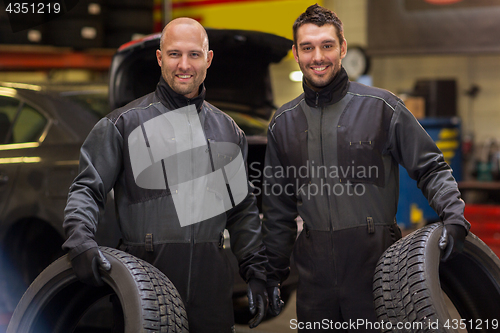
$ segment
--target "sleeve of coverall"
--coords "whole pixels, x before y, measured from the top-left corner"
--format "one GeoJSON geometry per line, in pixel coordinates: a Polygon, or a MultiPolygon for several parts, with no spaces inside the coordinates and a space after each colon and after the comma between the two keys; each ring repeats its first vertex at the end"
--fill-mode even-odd
{"type": "Polygon", "coordinates": [[[417,181],[417,185],[427,199],[430,205],[437,213],[445,224],[456,224],[464,226],[469,231],[470,225],[463,215],[465,203],[462,199],[450,167],[445,161],[442,153],[422,126],[400,101],[396,106],[390,126],[390,149],[393,156],[408,172],[409,176],[417,181]]]}
{"type": "Polygon", "coordinates": [[[297,189],[284,191],[290,183],[289,178],[276,176],[284,174],[278,170],[284,170],[278,154],[278,148],[271,127],[268,131],[268,138],[263,175],[263,209],[264,213],[263,224],[263,236],[269,263],[267,268],[268,278],[268,286],[276,286],[286,280],[290,272],[290,259],[297,234],[297,225],[295,220],[298,215],[297,210],[297,201],[295,196],[292,192],[296,192],[297,189]],[[272,194],[277,192],[279,195],[272,194]]]}
{"type": "Polygon", "coordinates": [[[95,126],[89,134],[82,146],[80,152],[79,173],[70,187],[65,212],[63,227],[67,238],[62,248],[69,252],[70,259],[90,248],[97,246],[94,238],[97,228],[100,212],[105,206],[107,194],[113,187],[122,164],[122,144],[123,140],[121,135],[113,123],[107,118],[102,118],[95,126]]]}
{"type": "MultiPolygon", "coordinates": [[[[267,264],[267,260],[264,247],[262,242],[261,223],[253,186],[248,180],[248,194],[244,200],[226,213],[227,219],[226,226],[230,234],[230,238],[231,248],[237,259],[239,264],[239,272],[242,278],[247,282],[252,278],[256,278],[266,281],[266,275],[265,268],[267,264]]],[[[241,130],[237,129],[240,134],[240,141],[239,145],[246,165],[248,149],[246,138],[241,130]]]]}

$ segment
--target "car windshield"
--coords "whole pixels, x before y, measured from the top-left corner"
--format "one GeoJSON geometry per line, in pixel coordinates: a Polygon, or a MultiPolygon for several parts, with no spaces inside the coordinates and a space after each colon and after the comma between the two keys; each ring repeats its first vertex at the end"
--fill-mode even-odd
{"type": "Polygon", "coordinates": [[[245,114],[237,112],[229,111],[223,111],[227,114],[233,119],[245,134],[247,136],[253,136],[257,135],[261,136],[261,135],[265,136],[267,132],[268,122],[262,119],[245,114]]]}
{"type": "MultiPolygon", "coordinates": [[[[255,114],[259,114],[259,110],[254,109],[250,106],[238,103],[222,102],[223,101],[212,100],[208,99],[208,103],[209,102],[230,116],[244,132],[246,136],[266,136],[268,127],[269,121],[255,115],[255,114]]],[[[265,114],[268,112],[264,111],[263,113],[265,114]]]]}
{"type": "Polygon", "coordinates": [[[66,97],[88,109],[92,111],[100,118],[105,116],[111,112],[108,99],[107,93],[103,92],[89,91],[74,91],[70,92],[65,92],[60,94],[66,97]]]}

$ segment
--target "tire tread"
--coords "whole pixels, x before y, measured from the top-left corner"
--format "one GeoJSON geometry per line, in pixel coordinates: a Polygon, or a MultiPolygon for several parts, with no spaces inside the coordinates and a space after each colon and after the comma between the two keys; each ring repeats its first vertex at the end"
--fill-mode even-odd
{"type": "Polygon", "coordinates": [[[133,276],[141,298],[143,323],[144,332],[148,332],[185,333],[189,332],[187,315],[181,298],[175,287],[169,279],[158,269],[145,261],[119,250],[105,247],[101,247],[101,251],[106,254],[111,255],[119,259],[130,271],[133,276]]]}
{"type": "Polygon", "coordinates": [[[409,330],[395,330],[397,323],[416,322],[423,322],[423,329],[417,332],[434,332],[425,324],[437,320],[437,314],[426,286],[424,267],[424,251],[428,237],[440,225],[436,224],[418,230],[396,242],[383,253],[376,267],[373,284],[374,302],[379,321],[391,322],[393,328],[383,330],[383,332],[413,332],[409,330]]]}

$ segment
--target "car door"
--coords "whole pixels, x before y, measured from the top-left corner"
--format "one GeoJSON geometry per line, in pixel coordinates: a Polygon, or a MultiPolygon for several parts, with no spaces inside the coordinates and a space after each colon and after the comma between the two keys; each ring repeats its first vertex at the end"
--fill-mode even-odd
{"type": "Polygon", "coordinates": [[[3,216],[3,210],[7,203],[9,196],[14,184],[19,167],[18,164],[12,163],[13,160],[8,151],[11,146],[7,143],[11,140],[7,137],[11,136],[13,121],[20,108],[21,102],[13,96],[15,95],[15,91],[10,89],[3,91],[0,95],[0,220],[3,216]]]}
{"type": "Polygon", "coordinates": [[[21,167],[24,165],[40,162],[40,158],[32,155],[32,151],[39,146],[40,140],[43,140],[44,133],[47,129],[48,119],[33,107],[18,98],[15,90],[8,88],[1,88],[0,91],[0,220],[4,219],[5,210],[10,200],[10,195],[17,182],[21,167]]]}

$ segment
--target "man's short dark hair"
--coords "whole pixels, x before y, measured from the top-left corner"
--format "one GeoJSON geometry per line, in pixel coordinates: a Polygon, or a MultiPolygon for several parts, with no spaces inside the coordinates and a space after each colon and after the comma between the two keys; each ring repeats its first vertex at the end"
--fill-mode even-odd
{"type": "Polygon", "coordinates": [[[305,24],[310,23],[314,24],[320,27],[326,24],[332,24],[336,28],[337,32],[337,36],[340,44],[342,44],[344,40],[343,31],[343,25],[341,21],[336,14],[332,11],[317,4],[308,7],[305,12],[300,15],[296,20],[293,25],[293,38],[294,44],[297,48],[297,31],[301,26],[305,24]]]}

